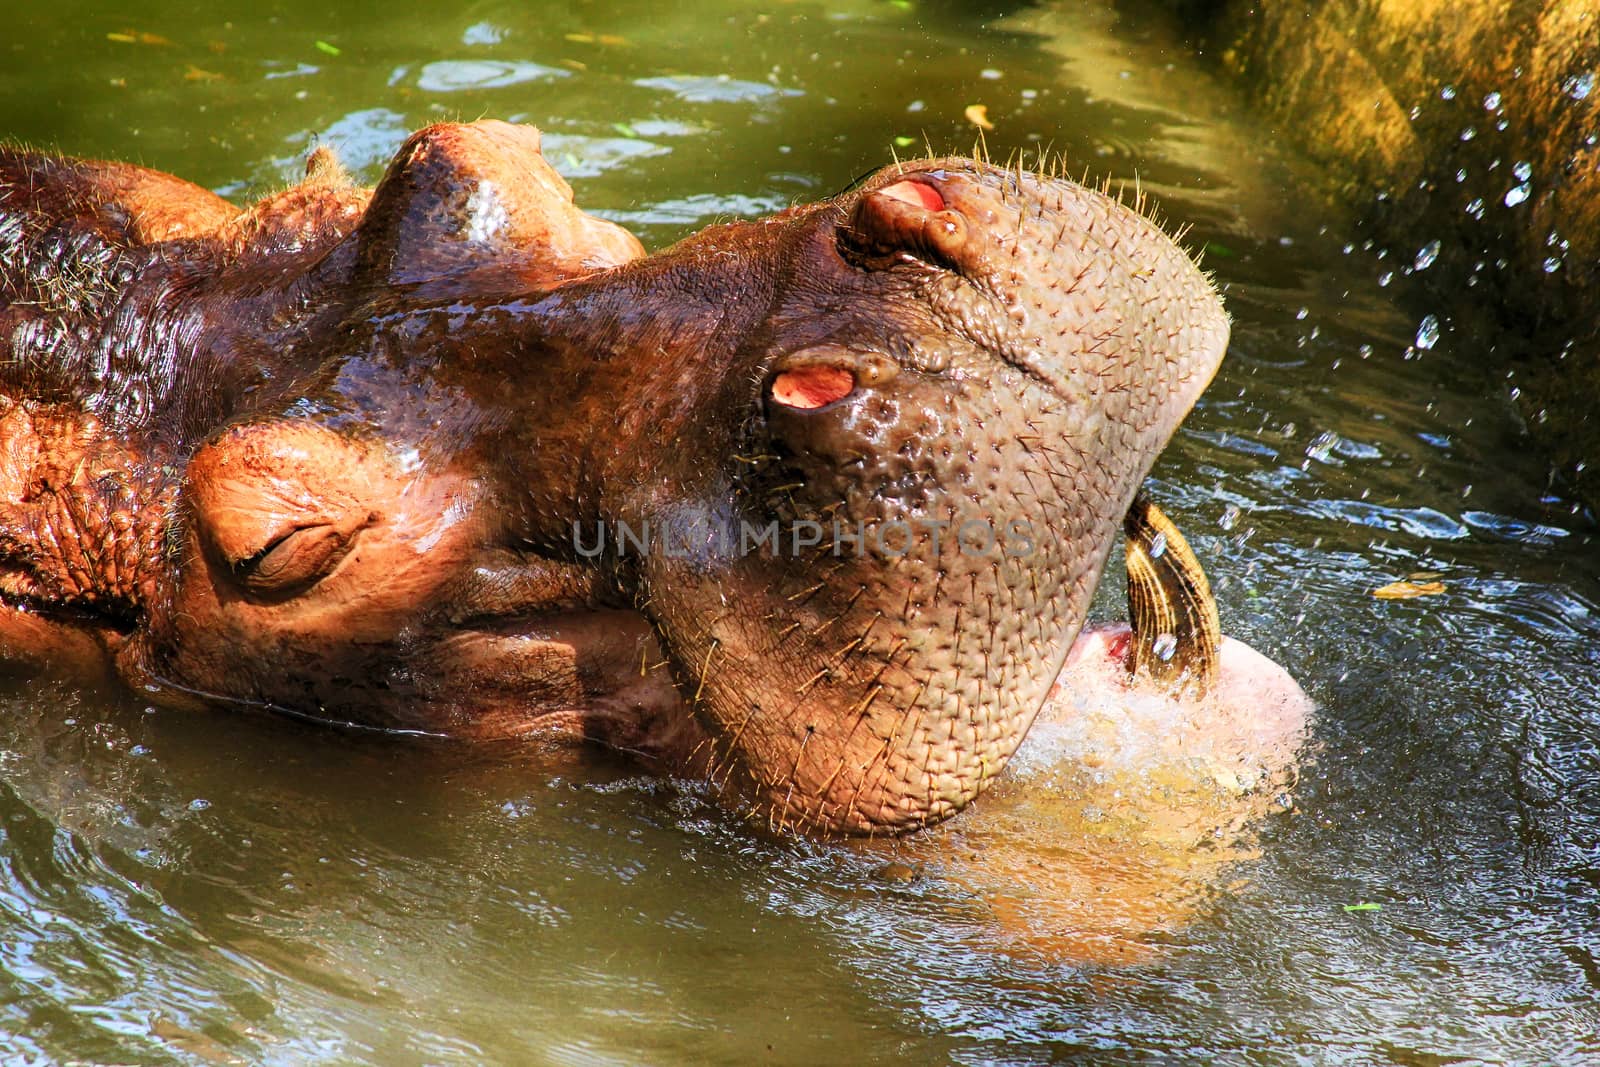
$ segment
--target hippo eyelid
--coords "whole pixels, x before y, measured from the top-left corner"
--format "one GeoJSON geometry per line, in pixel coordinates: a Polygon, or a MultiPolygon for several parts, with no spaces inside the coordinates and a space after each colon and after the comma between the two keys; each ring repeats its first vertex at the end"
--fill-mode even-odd
{"type": "Polygon", "coordinates": [[[230,563],[230,572],[245,590],[259,597],[289,597],[306,591],[333,572],[349,553],[360,531],[377,519],[376,514],[369,514],[357,521],[350,520],[301,523],[270,539],[261,549],[250,556],[230,563]]]}

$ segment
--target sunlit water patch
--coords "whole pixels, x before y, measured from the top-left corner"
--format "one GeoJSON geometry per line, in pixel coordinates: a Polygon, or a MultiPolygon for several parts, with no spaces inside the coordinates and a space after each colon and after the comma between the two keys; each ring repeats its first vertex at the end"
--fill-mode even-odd
{"type": "MultiPolygon", "coordinates": [[[[831,194],[898,154],[971,149],[967,107],[986,106],[993,155],[1050,150],[1074,173],[1141,181],[1215,272],[1236,322],[1230,360],[1157,469],[1151,487],[1209,567],[1227,629],[1288,665],[1320,704],[1294,783],[1201,878],[1171,880],[1160,911],[1095,942],[1093,924],[1138,897],[1117,887],[1197,854],[1188,845],[1142,858],[1099,821],[1072,769],[1024,763],[1047,803],[1026,812],[1031,828],[983,840],[984,805],[921,844],[850,846],[771,840],[687,784],[655,782],[601,759],[555,771],[535,754],[395,745],[229,715],[186,716],[31,681],[11,685],[0,718],[0,1023],[7,1054],[44,1061],[241,1062],[1151,1062],[1583,1062],[1598,1055],[1600,972],[1600,570],[1592,519],[1562,494],[1524,438],[1487,346],[1442,309],[1402,304],[1406,271],[1428,270],[1426,243],[1393,251],[1365,246],[1296,191],[1296,172],[1217,90],[1155,22],[1098,7],[862,3],[772,6],[607,4],[545,10],[495,1],[358,16],[315,5],[123,6],[115,17],[37,8],[15,25],[0,82],[0,134],[173,170],[239,199],[295,179],[312,144],[331,144],[361,180],[373,181],[410,129],[487,115],[534,122],[581,203],[661,246],[705,224],[831,194]],[[1006,883],[986,857],[1050,833],[1052,876],[1006,883]],[[1378,600],[1373,591],[1418,574],[1441,589],[1410,600],[1378,600]]],[[[1101,617],[1123,613],[1115,579],[1097,597],[1101,617]]]]}

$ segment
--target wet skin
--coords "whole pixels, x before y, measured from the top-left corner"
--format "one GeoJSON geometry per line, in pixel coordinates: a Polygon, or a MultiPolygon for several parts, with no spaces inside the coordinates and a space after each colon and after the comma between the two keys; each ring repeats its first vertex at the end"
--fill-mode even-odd
{"type": "Polygon", "coordinates": [[[918,828],[962,809],[999,774],[1058,680],[1118,526],[1143,476],[1222,359],[1228,322],[1207,280],[1155,224],[1115,200],[1062,179],[947,158],[890,167],[841,197],[754,222],[715,227],[648,258],[624,231],[578,212],[529,128],[492,123],[428,128],[407,142],[374,192],[353,188],[326,155],[314,156],[305,182],[242,213],[201,189],[142,169],[0,151],[0,658],[26,669],[102,670],[168,704],[254,708],[362,727],[474,738],[545,737],[627,749],[663,772],[703,774],[777,826],[861,834],[918,828]]]}

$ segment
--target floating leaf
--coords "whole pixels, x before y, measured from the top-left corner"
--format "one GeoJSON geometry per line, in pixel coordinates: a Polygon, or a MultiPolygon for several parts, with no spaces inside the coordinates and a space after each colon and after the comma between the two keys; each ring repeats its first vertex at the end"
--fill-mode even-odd
{"type": "Polygon", "coordinates": [[[106,34],[107,39],[119,43],[133,43],[156,46],[170,46],[173,41],[160,35],[131,29],[126,29],[120,32],[111,32],[106,34]]]}
{"type": "Polygon", "coordinates": [[[895,146],[903,148],[911,146],[915,144],[915,139],[909,136],[899,135],[892,140],[895,146]]]}
{"type": "Polygon", "coordinates": [[[991,130],[995,128],[988,118],[986,105],[974,104],[966,107],[964,111],[965,118],[973,124],[984,130],[991,130]]]}
{"type": "Polygon", "coordinates": [[[628,138],[638,138],[637,131],[630,124],[623,122],[612,123],[612,129],[628,138]]]}
{"type": "Polygon", "coordinates": [[[321,39],[315,41],[315,47],[320,51],[331,56],[338,56],[342,54],[342,50],[338,47],[321,39]]]}
{"type": "Polygon", "coordinates": [[[1439,581],[1425,581],[1401,580],[1373,590],[1372,595],[1379,599],[1408,599],[1444,593],[1445,589],[1444,583],[1439,581]]]}
{"type": "Polygon", "coordinates": [[[1361,903],[1343,905],[1344,912],[1356,912],[1377,911],[1382,910],[1382,904],[1373,902],[1359,902],[1361,903]]]}

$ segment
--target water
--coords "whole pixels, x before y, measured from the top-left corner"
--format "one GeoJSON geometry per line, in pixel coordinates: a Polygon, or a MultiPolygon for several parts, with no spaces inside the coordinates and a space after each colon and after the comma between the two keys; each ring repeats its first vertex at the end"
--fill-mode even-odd
{"type": "MultiPolygon", "coordinates": [[[[721,812],[691,786],[649,781],[604,760],[555,772],[534,753],[399,744],[226,715],[181,715],[70,687],[13,681],[0,696],[0,1027],[7,1059],[139,1062],[1091,1062],[1581,1062],[1600,1053],[1600,574],[1592,522],[1552,488],[1516,421],[1486,338],[1455,327],[1450,308],[1409,305],[1406,277],[1379,284],[1425,242],[1380,248],[1296,191],[1297,170],[1154,24],[1090,6],[1015,10],[1002,3],[701,3],[691,16],[643,3],[528,5],[479,0],[349,15],[324,4],[124,4],[115,17],[63,2],[14,18],[0,69],[0,133],[79,154],[137,159],[241,198],[291,180],[308,146],[327,141],[368,181],[409,130],[433,121],[490,116],[535,121],[580,200],[660,245],[712,221],[829,194],[898,152],[970,149],[969,104],[986,106],[992,154],[1047,147],[1090,175],[1139,180],[1215,270],[1237,324],[1228,363],[1156,470],[1151,488],[1209,566],[1226,628],[1287,664],[1321,704],[1290,809],[1263,817],[1252,855],[1232,857],[1158,921],[1121,935],[1143,949],[1131,963],[1085,962],[1071,930],[1019,942],[957,846],[983,835],[980,810],[942,840],[893,853],[768,839],[721,812]],[[1423,572],[1446,591],[1412,600],[1375,600],[1372,589],[1423,572]]],[[[1090,838],[1062,914],[1096,919],[1116,855],[1090,838]]],[[[1120,614],[1114,581],[1099,598],[1105,615],[1120,614]]]]}

